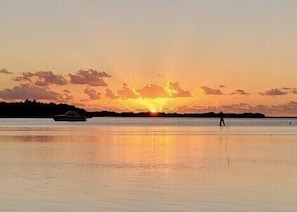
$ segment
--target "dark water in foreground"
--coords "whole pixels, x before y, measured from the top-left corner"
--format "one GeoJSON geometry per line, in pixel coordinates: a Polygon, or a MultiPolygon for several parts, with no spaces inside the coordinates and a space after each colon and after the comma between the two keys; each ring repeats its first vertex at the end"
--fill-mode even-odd
{"type": "Polygon", "coordinates": [[[296,199],[297,195],[297,119],[225,119],[227,127],[218,127],[218,119],[170,118],[93,118],[84,123],[55,122],[49,119],[1,119],[0,128],[0,211],[196,211],[297,211],[296,199]]]}

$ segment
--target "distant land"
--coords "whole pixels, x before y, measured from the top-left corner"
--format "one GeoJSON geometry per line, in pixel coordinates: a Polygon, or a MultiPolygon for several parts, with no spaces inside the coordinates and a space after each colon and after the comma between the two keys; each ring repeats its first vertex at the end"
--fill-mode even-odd
{"type": "MultiPolygon", "coordinates": [[[[160,113],[142,112],[137,113],[131,112],[123,112],[119,113],[117,112],[107,111],[89,112],[84,109],[76,107],[72,105],[65,104],[47,103],[42,103],[35,100],[31,101],[27,100],[22,102],[13,102],[9,103],[5,102],[0,102],[0,118],[51,118],[55,115],[65,113],[70,110],[74,110],[80,114],[85,116],[89,118],[94,117],[220,117],[219,113],[210,112],[206,113],[187,113],[183,114],[177,113],[168,113],[158,112],[160,113]]],[[[224,113],[224,117],[229,118],[265,118],[265,115],[261,113],[243,113],[239,114],[233,113],[224,113]]]]}

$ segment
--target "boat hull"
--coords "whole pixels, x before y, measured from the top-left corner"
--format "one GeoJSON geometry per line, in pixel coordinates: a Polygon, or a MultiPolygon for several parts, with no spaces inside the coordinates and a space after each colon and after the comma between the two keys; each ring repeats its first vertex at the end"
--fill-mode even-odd
{"type": "Polygon", "coordinates": [[[82,115],[80,115],[75,111],[69,110],[71,111],[69,111],[64,114],[55,115],[53,118],[55,121],[66,121],[71,122],[86,121],[86,117],[82,115]]]}

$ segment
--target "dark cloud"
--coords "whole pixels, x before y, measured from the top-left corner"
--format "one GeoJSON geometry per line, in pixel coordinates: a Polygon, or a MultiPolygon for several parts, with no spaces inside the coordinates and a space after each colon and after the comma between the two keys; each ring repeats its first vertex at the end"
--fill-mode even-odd
{"type": "Polygon", "coordinates": [[[223,85],[219,85],[220,88],[225,88],[227,86],[223,85]]]}
{"type": "Polygon", "coordinates": [[[129,86],[125,83],[124,82],[122,89],[118,91],[118,95],[121,96],[119,97],[124,99],[133,98],[131,99],[139,98],[139,96],[135,91],[128,87],[129,86]]]}
{"type": "Polygon", "coordinates": [[[268,90],[264,92],[260,92],[258,93],[259,95],[268,96],[274,96],[285,95],[288,93],[286,92],[276,88],[274,88],[269,90],[268,90]]]}
{"type": "Polygon", "coordinates": [[[96,70],[91,69],[87,70],[80,70],[75,74],[69,74],[70,78],[70,82],[73,84],[83,84],[93,86],[107,86],[106,82],[102,79],[105,78],[109,78],[112,76],[104,72],[99,72],[96,70]]]}
{"type": "Polygon", "coordinates": [[[207,95],[222,95],[222,92],[218,89],[216,89],[210,88],[206,86],[202,86],[201,88],[205,93],[207,95]]]}
{"type": "Polygon", "coordinates": [[[118,99],[119,97],[120,96],[115,95],[113,91],[108,88],[105,90],[105,96],[110,99],[118,99]]]}
{"type": "Polygon", "coordinates": [[[47,86],[52,84],[59,85],[65,85],[67,84],[67,80],[61,75],[57,75],[55,74],[51,71],[39,71],[35,73],[27,72],[22,73],[22,75],[14,78],[11,80],[17,81],[28,82],[37,86],[47,86]]]}
{"type": "Polygon", "coordinates": [[[38,83],[43,85],[44,86],[52,84],[59,85],[65,85],[67,84],[67,80],[62,76],[60,75],[56,75],[51,72],[53,71],[40,71],[35,73],[35,74],[38,78],[38,81],[34,84],[38,85],[38,83]]]}
{"type": "Polygon", "coordinates": [[[241,89],[238,89],[233,92],[229,94],[232,95],[242,95],[246,96],[251,95],[245,91],[241,89]]]}
{"type": "Polygon", "coordinates": [[[167,91],[171,92],[170,93],[170,96],[175,98],[176,97],[190,97],[191,95],[192,94],[188,91],[181,89],[181,87],[180,87],[178,82],[172,83],[174,82],[169,82],[167,86],[167,91]]]}
{"type": "Polygon", "coordinates": [[[44,87],[40,87],[28,85],[21,85],[15,87],[11,89],[5,89],[0,91],[0,98],[4,99],[5,100],[18,100],[29,99],[48,100],[59,100],[63,99],[63,96],[44,87]]]}
{"type": "Polygon", "coordinates": [[[84,93],[88,95],[91,100],[97,100],[101,98],[101,94],[94,89],[92,88],[91,88],[88,87],[84,89],[84,93]]]}
{"type": "Polygon", "coordinates": [[[163,88],[160,86],[152,84],[148,85],[147,85],[143,88],[139,90],[136,91],[140,94],[141,97],[146,98],[160,98],[169,97],[165,92],[163,88]]]}
{"type": "Polygon", "coordinates": [[[0,70],[0,74],[12,74],[12,72],[9,72],[7,69],[3,68],[1,69],[0,70]]]}

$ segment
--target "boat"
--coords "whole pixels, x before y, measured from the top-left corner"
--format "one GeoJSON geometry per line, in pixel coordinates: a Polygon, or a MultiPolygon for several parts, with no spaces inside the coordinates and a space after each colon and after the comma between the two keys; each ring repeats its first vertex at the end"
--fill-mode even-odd
{"type": "Polygon", "coordinates": [[[53,118],[55,121],[86,121],[86,116],[79,115],[76,111],[75,111],[72,110],[68,111],[64,114],[55,115],[53,118]]]}

